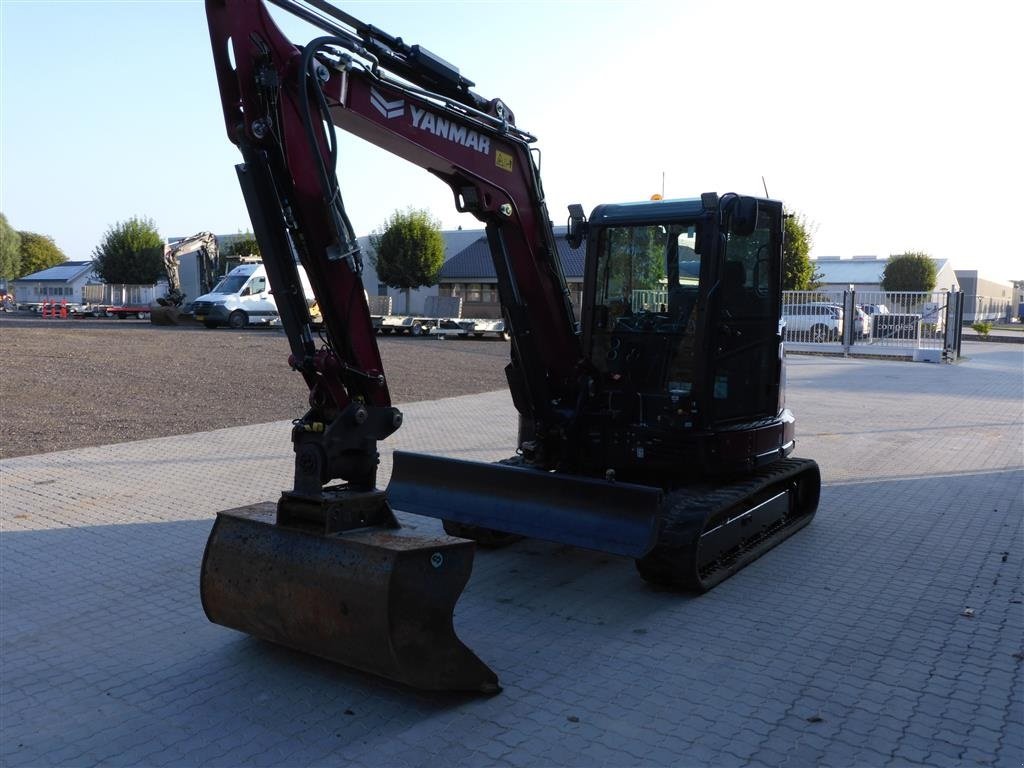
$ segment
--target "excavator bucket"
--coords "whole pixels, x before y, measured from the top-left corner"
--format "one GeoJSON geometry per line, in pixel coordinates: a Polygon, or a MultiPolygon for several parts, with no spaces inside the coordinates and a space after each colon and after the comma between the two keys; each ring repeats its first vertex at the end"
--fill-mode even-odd
{"type": "Polygon", "coordinates": [[[179,324],[180,309],[173,306],[164,306],[153,302],[150,307],[150,318],[151,324],[166,326],[179,324]]]}
{"type": "Polygon", "coordinates": [[[165,326],[197,324],[194,318],[190,313],[182,313],[181,308],[171,305],[164,306],[154,302],[150,307],[150,318],[151,324],[165,326]]]}
{"type": "Polygon", "coordinates": [[[331,534],[276,523],[274,503],[262,503],[219,513],[208,541],[201,570],[201,594],[204,610],[212,622],[420,689],[495,693],[500,690],[497,676],[457,638],[453,625],[453,609],[471,573],[474,543],[453,537],[411,535],[401,529],[364,528],[331,534]]]}

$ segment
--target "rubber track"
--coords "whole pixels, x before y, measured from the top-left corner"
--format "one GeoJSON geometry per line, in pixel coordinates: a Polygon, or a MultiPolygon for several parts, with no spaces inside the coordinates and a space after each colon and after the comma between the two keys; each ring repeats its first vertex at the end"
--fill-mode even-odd
{"type": "Polygon", "coordinates": [[[726,562],[721,561],[698,571],[697,559],[700,536],[708,519],[723,510],[739,505],[775,486],[783,486],[803,473],[817,470],[816,462],[808,459],[789,458],[781,460],[740,479],[720,485],[705,484],[673,492],[667,498],[662,520],[663,526],[658,545],[647,555],[635,562],[641,576],[650,583],[678,590],[705,592],[734,574],[810,522],[816,510],[817,498],[810,512],[799,516],[785,518],[755,539],[748,542],[726,562]]]}

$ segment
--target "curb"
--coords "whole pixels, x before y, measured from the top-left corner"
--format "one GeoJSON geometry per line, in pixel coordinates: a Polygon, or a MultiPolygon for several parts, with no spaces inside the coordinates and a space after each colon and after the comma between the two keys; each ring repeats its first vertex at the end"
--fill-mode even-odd
{"type": "Polygon", "coordinates": [[[1019,335],[1007,336],[997,336],[990,334],[988,336],[970,335],[961,335],[961,341],[966,342],[970,341],[975,342],[1000,343],[1005,343],[1024,344],[1024,333],[1019,335]]]}

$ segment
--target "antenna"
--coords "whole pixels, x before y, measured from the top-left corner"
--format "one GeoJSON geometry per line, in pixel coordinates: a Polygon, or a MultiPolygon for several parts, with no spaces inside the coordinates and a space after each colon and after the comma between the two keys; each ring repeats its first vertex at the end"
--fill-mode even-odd
{"type": "Polygon", "coordinates": [[[764,175],[762,175],[762,182],[764,189],[766,198],[770,198],[770,196],[768,192],[764,175]]]}

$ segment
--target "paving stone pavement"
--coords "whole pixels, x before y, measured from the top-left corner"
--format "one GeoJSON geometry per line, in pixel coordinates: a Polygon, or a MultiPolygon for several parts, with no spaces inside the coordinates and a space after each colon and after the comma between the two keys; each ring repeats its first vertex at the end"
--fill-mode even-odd
{"type": "MultiPolygon", "coordinates": [[[[795,356],[789,359],[789,404],[798,415],[798,454],[819,460],[825,484],[818,516],[810,526],[704,597],[681,596],[645,587],[629,560],[533,541],[478,554],[473,576],[455,612],[460,636],[500,675],[505,691],[492,698],[421,694],[207,623],[199,601],[197,572],[215,511],[277,497],[292,473],[287,421],[0,461],[0,766],[324,766],[550,765],[781,766],[1020,765],[1024,757],[1022,542],[1024,467],[1024,348],[988,343],[956,366],[795,356]]],[[[511,403],[504,392],[407,405],[405,426],[386,445],[491,461],[506,456],[514,435],[511,403]]],[[[406,520],[434,533],[436,521],[406,520]]],[[[391,469],[384,454],[381,483],[391,469]]]]}

